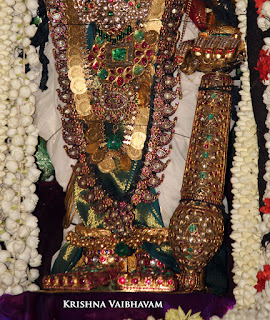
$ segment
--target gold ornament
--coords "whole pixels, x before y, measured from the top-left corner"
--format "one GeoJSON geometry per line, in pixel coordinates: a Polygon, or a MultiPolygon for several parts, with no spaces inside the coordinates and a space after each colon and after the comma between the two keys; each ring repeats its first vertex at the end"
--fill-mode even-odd
{"type": "Polygon", "coordinates": [[[70,87],[71,91],[75,94],[82,94],[86,92],[87,91],[87,87],[84,78],[80,78],[78,77],[71,80],[70,87]]]}
{"type": "Polygon", "coordinates": [[[108,173],[112,172],[115,168],[115,163],[113,159],[114,158],[106,157],[105,159],[98,163],[98,167],[101,172],[104,173],[108,173]]]}
{"type": "Polygon", "coordinates": [[[131,137],[131,144],[129,145],[135,149],[140,150],[144,148],[144,143],[146,139],[146,134],[142,132],[134,132],[131,137]]]}

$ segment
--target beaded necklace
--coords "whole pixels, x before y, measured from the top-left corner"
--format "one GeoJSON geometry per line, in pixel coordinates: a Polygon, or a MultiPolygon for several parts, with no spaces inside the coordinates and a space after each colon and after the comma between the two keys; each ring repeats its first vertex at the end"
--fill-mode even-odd
{"type": "MultiPolygon", "coordinates": [[[[72,147],[64,146],[70,157],[78,160],[73,172],[75,183],[81,188],[88,190],[84,200],[93,205],[93,211],[100,213],[107,212],[104,220],[105,226],[118,236],[123,236],[130,232],[132,228],[134,206],[142,202],[149,204],[158,198],[150,189],[157,186],[162,182],[163,178],[158,178],[156,174],[163,171],[170,161],[164,163],[160,161],[169,155],[171,148],[170,143],[173,136],[175,121],[171,121],[168,117],[174,114],[177,107],[170,104],[176,97],[178,93],[172,90],[178,80],[172,76],[177,67],[174,63],[175,46],[179,39],[179,28],[185,5],[185,1],[169,0],[165,2],[165,9],[162,19],[162,26],[158,45],[159,51],[156,63],[156,81],[153,92],[154,97],[151,129],[149,138],[145,147],[146,151],[139,180],[134,190],[129,193],[130,200],[117,201],[114,197],[110,196],[98,182],[94,167],[89,162],[89,152],[86,139],[90,134],[85,133],[85,124],[76,107],[76,102],[73,96],[75,90],[82,90],[82,95],[85,89],[84,84],[72,81],[72,67],[76,65],[76,53],[72,60],[67,58],[72,51],[66,47],[66,43],[78,45],[81,41],[81,33],[75,33],[68,39],[69,26],[66,6],[61,0],[47,2],[52,37],[55,48],[54,52],[59,79],[60,88],[58,92],[60,100],[67,104],[63,107],[59,107],[62,117],[64,141],[72,147]]],[[[102,80],[109,80],[107,85],[109,89],[112,75],[111,69],[104,74],[101,63],[96,72],[92,64],[93,75],[97,76],[102,80]]],[[[134,30],[128,27],[125,36],[128,42],[128,36],[134,36],[136,46],[136,35],[141,36],[140,29],[134,30]]],[[[114,45],[117,39],[106,36],[106,43],[110,42],[114,45]]],[[[143,49],[141,38],[139,48],[136,48],[135,52],[143,49]]],[[[125,70],[124,74],[127,81],[130,70],[125,70]]],[[[135,64],[143,66],[143,62],[140,58],[135,64]]],[[[113,80],[120,87],[119,76],[113,80]]],[[[94,53],[94,47],[88,57],[91,64],[90,55],[94,53]]],[[[98,49],[98,55],[102,48],[102,42],[98,49]]],[[[133,68],[132,77],[137,76],[133,68]]],[[[150,73],[145,73],[145,77],[149,77],[150,73]]],[[[154,75],[154,70],[151,71],[150,76],[154,75]]],[[[189,0],[188,7],[188,12],[191,4],[189,0]]],[[[102,40],[101,29],[99,36],[102,40]]],[[[98,103],[102,103],[102,96],[98,103]]],[[[91,77],[92,84],[95,78],[91,77]]],[[[76,50],[76,45],[72,50],[76,50]]],[[[86,76],[86,81],[90,80],[86,76]]],[[[183,38],[184,29],[181,39],[183,38]]]]}

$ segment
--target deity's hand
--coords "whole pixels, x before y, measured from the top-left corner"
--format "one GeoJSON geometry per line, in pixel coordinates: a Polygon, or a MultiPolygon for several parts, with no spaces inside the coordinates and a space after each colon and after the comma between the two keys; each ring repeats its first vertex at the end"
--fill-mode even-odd
{"type": "Polygon", "coordinates": [[[244,43],[241,41],[239,29],[232,27],[223,26],[200,33],[197,39],[190,41],[183,42],[176,55],[176,62],[182,71],[187,74],[191,74],[196,71],[208,72],[227,69],[227,70],[236,65],[241,61],[245,55],[244,43]]]}

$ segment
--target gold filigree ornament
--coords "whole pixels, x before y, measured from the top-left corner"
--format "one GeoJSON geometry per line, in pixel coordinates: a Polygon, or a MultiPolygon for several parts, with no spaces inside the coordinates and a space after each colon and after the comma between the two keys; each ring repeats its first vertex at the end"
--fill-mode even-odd
{"type": "Polygon", "coordinates": [[[228,69],[228,68],[236,65],[242,61],[245,55],[245,51],[244,44],[241,40],[240,32],[238,28],[222,26],[200,33],[198,38],[193,43],[189,41],[183,43],[177,51],[177,57],[176,61],[183,72],[189,74],[193,73],[196,70],[204,72],[209,72],[216,70],[228,69]]]}

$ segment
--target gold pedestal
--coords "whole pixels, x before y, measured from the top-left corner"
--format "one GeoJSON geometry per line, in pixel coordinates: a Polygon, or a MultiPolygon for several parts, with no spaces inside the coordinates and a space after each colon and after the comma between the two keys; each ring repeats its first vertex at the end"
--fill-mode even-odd
{"type": "Polygon", "coordinates": [[[205,289],[205,285],[204,281],[205,271],[204,269],[200,272],[193,270],[184,269],[177,277],[178,281],[179,289],[180,290],[184,292],[203,291],[205,289]]]}

